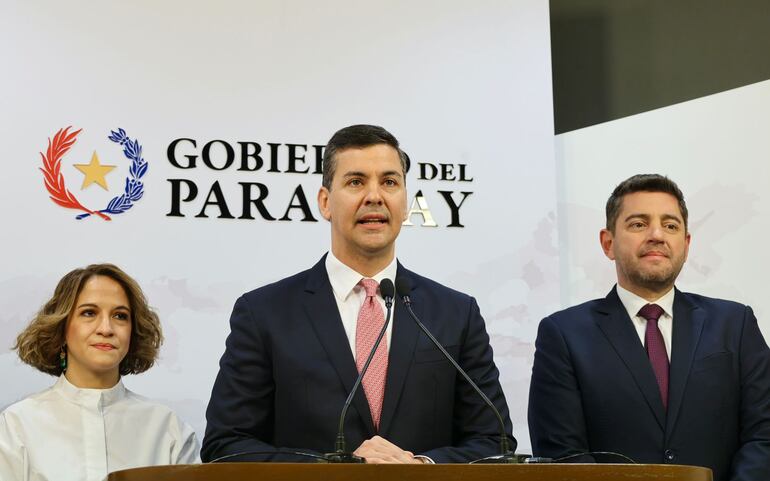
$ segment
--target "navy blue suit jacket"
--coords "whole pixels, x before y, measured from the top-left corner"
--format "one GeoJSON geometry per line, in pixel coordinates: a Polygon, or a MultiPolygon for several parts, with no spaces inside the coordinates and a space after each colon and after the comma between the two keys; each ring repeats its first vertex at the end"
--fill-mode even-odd
{"type": "MultiPolygon", "coordinates": [[[[207,411],[207,426],[201,453],[203,461],[245,451],[276,451],[276,456],[244,456],[233,460],[303,460],[284,454],[292,449],[321,453],[334,451],[338,420],[345,400],[358,374],[322,258],[313,268],[243,295],[236,303],[230,320],[231,329],[207,411]]],[[[500,426],[491,412],[413,322],[400,300],[396,300],[385,392],[379,432],[375,431],[364,392],[360,388],[346,417],[345,432],[348,448],[351,452],[365,440],[378,434],[408,451],[429,456],[436,462],[463,462],[499,453],[500,426]]],[[[398,266],[398,276],[408,276],[412,282],[411,297],[416,314],[483,390],[501,412],[514,448],[508,411],[483,320],[475,300],[398,266]]]]}
{"type": "MultiPolygon", "coordinates": [[[[770,353],[751,309],[745,305],[676,291],[674,301],[668,410],[664,409],[653,371],[645,350],[614,288],[605,299],[594,300],[551,315],[541,322],[538,333],[529,402],[529,423],[533,449],[536,455],[556,458],[570,454],[592,451],[610,451],[624,454],[641,463],[666,463],[705,466],[712,469],[715,481],[749,481],[770,480],[770,353]]],[[[608,462],[623,462],[616,458],[601,458],[608,462]]]]}

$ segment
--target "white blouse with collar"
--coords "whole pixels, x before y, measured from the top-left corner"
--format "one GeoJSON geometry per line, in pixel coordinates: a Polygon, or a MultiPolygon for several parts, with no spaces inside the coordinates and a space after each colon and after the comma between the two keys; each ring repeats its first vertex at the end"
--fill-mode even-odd
{"type": "Polygon", "coordinates": [[[167,407],[144,398],[126,389],[121,381],[111,389],[82,389],[74,386],[62,375],[54,386],[10,406],[0,414],[0,481],[103,481],[109,472],[141,466],[194,463],[199,462],[199,446],[193,429],[167,407]]]}

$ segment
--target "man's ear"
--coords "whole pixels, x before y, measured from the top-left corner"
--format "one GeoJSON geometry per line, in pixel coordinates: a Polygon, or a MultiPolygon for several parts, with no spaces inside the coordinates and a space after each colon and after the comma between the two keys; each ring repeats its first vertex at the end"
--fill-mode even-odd
{"type": "Polygon", "coordinates": [[[319,190],[317,197],[317,201],[319,210],[324,219],[330,222],[331,218],[331,212],[329,208],[329,191],[326,187],[322,186],[319,190]]]}
{"type": "Polygon", "coordinates": [[[605,256],[612,260],[615,260],[615,257],[613,249],[613,244],[614,238],[612,232],[605,228],[601,230],[599,235],[600,241],[601,246],[604,252],[605,256]]]}

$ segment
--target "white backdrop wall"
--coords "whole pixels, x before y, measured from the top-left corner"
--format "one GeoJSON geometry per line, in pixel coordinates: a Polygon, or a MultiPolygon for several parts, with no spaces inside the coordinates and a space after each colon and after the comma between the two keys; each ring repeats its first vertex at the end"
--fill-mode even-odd
{"type": "MultiPolygon", "coordinates": [[[[546,0],[386,2],[329,1],[171,2],[3,2],[0,6],[0,133],[5,159],[0,177],[0,215],[3,233],[0,255],[0,406],[5,406],[54,382],[20,363],[11,347],[16,336],[52,292],[56,281],[68,270],[94,262],[115,262],[139,280],[162,319],[166,337],[159,364],[145,374],[126,378],[128,387],[171,405],[203,435],[204,413],[226,337],[231,306],[241,293],[311,266],[329,247],[328,227],[318,214],[314,199],[319,185],[313,145],[323,145],[335,129],[355,123],[379,123],[397,135],[414,163],[407,179],[410,198],[421,190],[438,227],[424,227],[418,214],[402,232],[396,251],[406,266],[477,297],[488,325],[522,453],[530,450],[526,424],[526,402],[535,331],[540,318],[559,307],[559,251],[556,220],[556,174],[553,149],[548,7],[546,0]],[[72,194],[90,208],[102,208],[121,193],[131,163],[107,136],[119,127],[140,144],[148,166],[142,198],[109,222],[93,216],[76,221],[79,212],[53,204],[44,186],[40,155],[59,128],[83,129],[70,151],[61,158],[61,171],[72,194]],[[261,144],[266,165],[256,171],[214,170],[201,164],[202,147],[211,140],[222,140],[237,150],[241,141],[261,144]],[[262,183],[269,192],[263,204],[274,218],[283,216],[300,185],[318,222],[304,222],[302,209],[289,209],[290,220],[241,219],[240,182],[262,183]],[[108,191],[94,184],[82,190],[83,174],[72,165],[87,164],[96,150],[102,164],[117,166],[106,178],[108,191]],[[445,164],[466,165],[466,180],[419,179],[418,163],[445,164]],[[179,203],[182,216],[170,217],[173,184],[169,179],[194,180],[200,191],[195,201],[179,203]],[[195,169],[176,168],[167,159],[168,145],[177,138],[195,139],[197,148],[183,141],[178,156],[199,155],[195,169]],[[207,218],[196,217],[215,181],[235,219],[221,218],[218,205],[206,207],[207,218]],[[440,191],[451,191],[455,200],[472,191],[460,208],[461,227],[449,227],[452,214],[440,191]],[[308,146],[295,168],[309,173],[289,173],[288,143],[308,146]],[[276,172],[268,172],[269,143],[278,144],[276,172]]],[[[219,142],[211,150],[214,166],[224,166],[226,148],[219,142]]]]}
{"type": "Polygon", "coordinates": [[[613,188],[623,180],[637,173],[659,173],[669,176],[679,185],[687,201],[692,238],[688,259],[677,283],[682,290],[741,302],[752,305],[766,340],[770,332],[770,301],[767,295],[767,274],[770,258],[766,240],[770,227],[770,169],[767,162],[770,142],[767,132],[770,121],[770,80],[653,111],[560,135],[556,139],[559,205],[561,281],[562,304],[566,306],[606,295],[615,281],[614,264],[605,258],[600,247],[598,235],[605,222],[604,205],[613,188]]]}

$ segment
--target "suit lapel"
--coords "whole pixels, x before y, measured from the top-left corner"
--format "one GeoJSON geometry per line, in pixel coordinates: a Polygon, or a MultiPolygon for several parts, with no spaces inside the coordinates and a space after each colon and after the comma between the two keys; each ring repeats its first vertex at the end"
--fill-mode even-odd
{"type": "MultiPolygon", "coordinates": [[[[398,295],[394,302],[394,311],[392,335],[388,359],[388,368],[386,378],[386,385],[379,431],[380,435],[386,437],[394,416],[413,357],[417,340],[419,336],[419,330],[398,295]]],[[[418,317],[422,318],[423,304],[420,300],[420,290],[416,280],[410,273],[399,264],[397,277],[405,276],[410,278],[413,286],[410,296],[413,302],[412,307],[418,317]]]]}
{"type": "MultiPolygon", "coordinates": [[[[327,274],[324,257],[310,271],[303,298],[303,306],[308,319],[326,352],[340,379],[346,393],[350,392],[358,375],[356,366],[327,274]]],[[[352,402],[358,412],[371,438],[375,432],[369,407],[363,390],[360,386],[352,402]]]]}
{"type": "Polygon", "coordinates": [[[664,409],[656,379],[649,360],[631,320],[614,287],[597,310],[602,314],[596,317],[598,325],[630,372],[652,411],[661,429],[665,428],[666,413],[664,409]]]}
{"type": "Polygon", "coordinates": [[[681,405],[691,367],[703,327],[706,312],[693,305],[686,295],[678,290],[675,293],[673,311],[671,367],[670,365],[668,418],[666,428],[667,438],[673,432],[681,405]]]}

